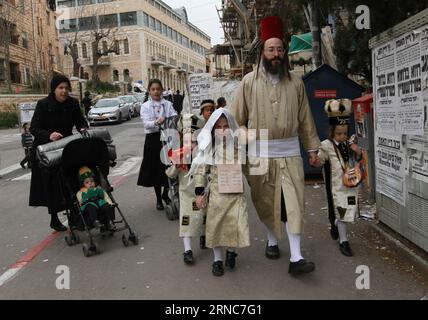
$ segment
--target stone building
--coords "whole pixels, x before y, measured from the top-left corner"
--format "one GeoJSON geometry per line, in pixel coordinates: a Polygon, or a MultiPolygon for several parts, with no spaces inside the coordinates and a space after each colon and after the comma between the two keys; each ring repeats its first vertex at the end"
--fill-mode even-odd
{"type": "Polygon", "coordinates": [[[7,80],[10,78],[13,92],[19,92],[28,88],[31,83],[37,77],[39,81],[48,82],[53,73],[57,73],[62,71],[62,51],[58,36],[59,34],[55,22],[56,17],[55,12],[55,4],[50,0],[0,0],[0,23],[3,29],[0,35],[0,92],[4,92],[8,90],[8,85],[7,80]],[[10,70],[10,77],[6,77],[8,71],[7,62],[9,62],[10,70]],[[6,56],[9,50],[9,60],[6,56]],[[10,33],[10,37],[6,36],[10,33]]]}
{"type": "MultiPolygon", "coordinates": [[[[64,43],[73,43],[78,54],[78,63],[80,64],[79,77],[91,79],[94,63],[92,46],[95,38],[91,32],[94,28],[111,29],[111,34],[99,42],[98,49],[102,52],[109,52],[112,46],[116,49],[98,59],[97,73],[100,80],[118,84],[140,82],[145,88],[150,78],[159,78],[167,89],[186,91],[185,86],[185,72],[193,73],[206,72],[208,67],[206,57],[210,46],[210,37],[196,27],[188,20],[186,8],[173,9],[160,0],[123,0],[119,1],[99,0],[57,0],[58,10],[68,10],[70,19],[64,19],[59,22],[66,27],[60,30],[60,37],[64,43]]],[[[71,76],[73,72],[73,59],[69,56],[64,59],[64,72],[71,76]]]]}

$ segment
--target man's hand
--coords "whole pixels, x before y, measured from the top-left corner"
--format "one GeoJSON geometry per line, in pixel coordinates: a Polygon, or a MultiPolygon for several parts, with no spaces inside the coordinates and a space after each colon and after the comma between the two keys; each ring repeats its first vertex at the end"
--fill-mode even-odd
{"type": "Polygon", "coordinates": [[[196,204],[199,209],[203,209],[207,206],[206,205],[205,197],[202,195],[198,196],[196,196],[196,204]]]}
{"type": "Polygon", "coordinates": [[[314,167],[317,167],[321,165],[321,163],[318,155],[317,152],[316,152],[313,151],[308,153],[309,157],[309,164],[314,167]]]}
{"type": "Polygon", "coordinates": [[[52,132],[54,133],[51,133],[50,137],[49,137],[51,141],[56,141],[64,137],[63,136],[63,135],[57,132],[52,132]]]}

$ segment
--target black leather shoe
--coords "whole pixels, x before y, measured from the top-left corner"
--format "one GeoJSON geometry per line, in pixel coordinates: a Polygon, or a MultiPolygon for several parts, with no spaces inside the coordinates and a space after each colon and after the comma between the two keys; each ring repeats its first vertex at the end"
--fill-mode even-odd
{"type": "Polygon", "coordinates": [[[269,259],[278,259],[280,258],[280,254],[278,245],[270,246],[267,243],[265,251],[265,256],[269,259]]]}
{"type": "Polygon", "coordinates": [[[223,262],[221,261],[215,261],[212,266],[212,274],[215,276],[223,276],[224,274],[223,262]]]}
{"type": "Polygon", "coordinates": [[[52,214],[51,217],[50,227],[56,231],[61,232],[67,231],[67,228],[62,224],[58,218],[57,214],[52,214]]]}
{"type": "Polygon", "coordinates": [[[225,266],[231,268],[229,269],[234,269],[236,262],[237,253],[233,252],[227,250],[226,253],[226,257],[225,266]]]}
{"type": "Polygon", "coordinates": [[[313,262],[309,262],[303,259],[300,260],[296,262],[290,262],[289,266],[289,270],[288,273],[297,275],[298,274],[302,274],[311,272],[315,270],[315,265],[313,262]]]}
{"type": "Polygon", "coordinates": [[[204,236],[200,236],[200,249],[207,249],[206,244],[206,237],[204,236]]]}
{"type": "Polygon", "coordinates": [[[187,250],[189,251],[185,251],[183,255],[183,259],[185,264],[190,265],[194,263],[193,255],[192,250],[187,250]]]}
{"type": "Polygon", "coordinates": [[[337,240],[339,238],[339,234],[338,229],[336,225],[332,224],[330,230],[330,234],[333,240],[337,240]]]}
{"type": "Polygon", "coordinates": [[[348,241],[345,241],[339,244],[339,246],[340,252],[344,255],[349,257],[353,256],[353,253],[348,241]]]}
{"type": "Polygon", "coordinates": [[[157,210],[164,210],[164,207],[162,202],[158,202],[156,206],[157,210]]]}

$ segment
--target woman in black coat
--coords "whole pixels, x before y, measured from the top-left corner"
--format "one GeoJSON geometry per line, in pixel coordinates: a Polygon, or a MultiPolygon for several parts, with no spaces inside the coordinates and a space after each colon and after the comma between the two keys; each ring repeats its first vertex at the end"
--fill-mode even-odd
{"type": "Polygon", "coordinates": [[[55,75],[51,82],[51,91],[47,98],[42,99],[38,101],[32,120],[30,130],[34,138],[34,151],[31,157],[32,165],[32,170],[29,205],[32,206],[46,206],[51,217],[50,227],[57,231],[65,231],[66,229],[58,219],[58,212],[63,211],[65,207],[58,180],[57,173],[53,170],[48,171],[40,167],[35,155],[36,150],[38,145],[42,145],[72,135],[72,130],[75,125],[78,131],[82,131],[87,129],[87,124],[83,116],[77,100],[69,96],[71,85],[69,79],[62,75],[55,75]]]}

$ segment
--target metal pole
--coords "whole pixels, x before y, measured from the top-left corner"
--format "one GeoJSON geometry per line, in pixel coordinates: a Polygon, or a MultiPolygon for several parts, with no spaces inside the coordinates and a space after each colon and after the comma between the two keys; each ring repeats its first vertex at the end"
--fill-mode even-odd
{"type": "Polygon", "coordinates": [[[316,1],[313,0],[312,3],[312,17],[311,15],[312,21],[311,20],[312,28],[312,47],[313,57],[315,68],[317,68],[322,65],[321,52],[320,30],[319,25],[319,11],[317,6],[316,1]]]}

